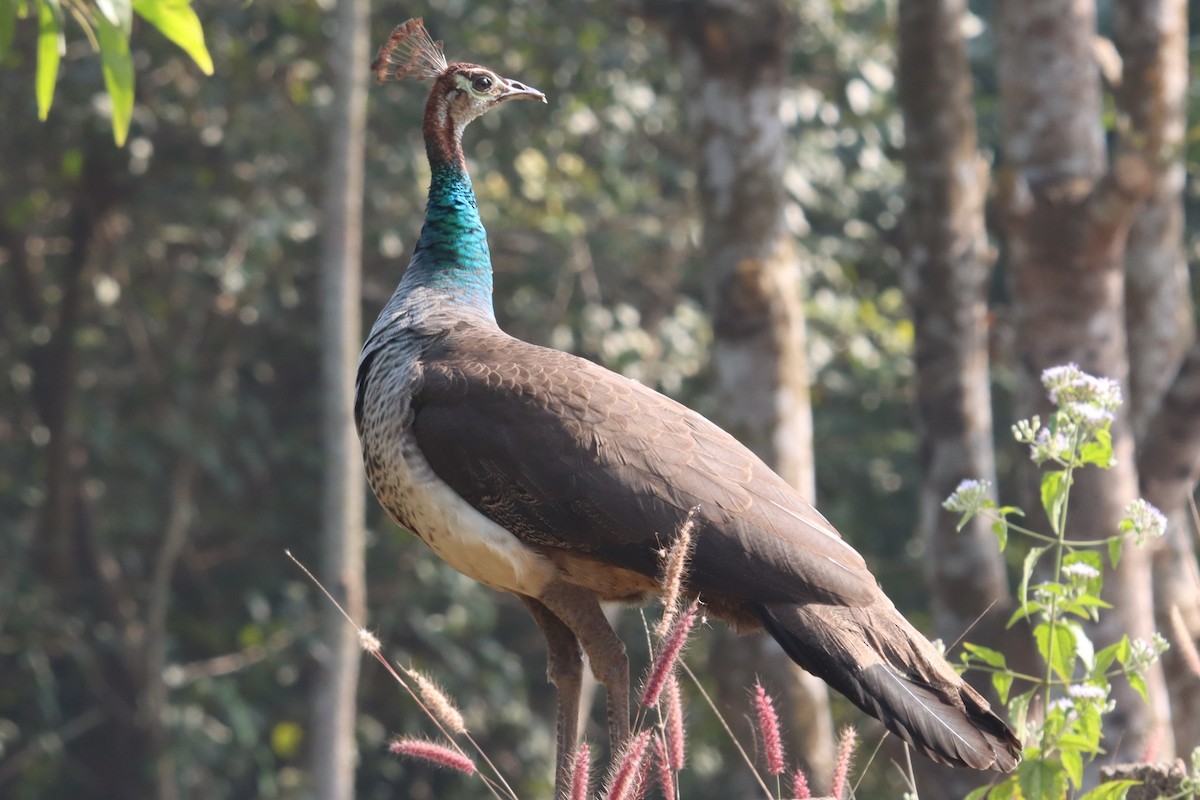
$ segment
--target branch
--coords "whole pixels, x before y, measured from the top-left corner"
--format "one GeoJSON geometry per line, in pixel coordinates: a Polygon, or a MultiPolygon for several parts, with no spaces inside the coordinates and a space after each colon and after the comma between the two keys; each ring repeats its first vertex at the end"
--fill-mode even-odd
{"type": "Polygon", "coordinates": [[[176,468],[171,485],[169,514],[160,548],[154,562],[146,604],[143,650],[146,683],[142,689],[150,719],[158,719],[167,705],[166,686],[162,679],[166,657],[166,621],[169,604],[171,576],[187,538],[193,514],[193,493],[197,470],[195,461],[184,458],[176,468]]]}
{"type": "Polygon", "coordinates": [[[25,747],[0,763],[0,787],[18,776],[28,767],[42,757],[62,750],[67,744],[91,730],[105,720],[107,714],[99,708],[94,707],[61,725],[57,729],[40,734],[25,747]]]}
{"type": "Polygon", "coordinates": [[[241,650],[182,665],[172,665],[168,682],[171,688],[187,685],[201,679],[220,677],[240,671],[264,660],[291,646],[299,636],[306,636],[315,628],[315,624],[310,624],[277,630],[269,636],[260,644],[252,645],[241,650]]]}

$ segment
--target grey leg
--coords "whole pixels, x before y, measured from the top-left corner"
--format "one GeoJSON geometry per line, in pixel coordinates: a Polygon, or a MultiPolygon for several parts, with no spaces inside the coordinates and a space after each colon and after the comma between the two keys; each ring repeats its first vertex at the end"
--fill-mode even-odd
{"type": "Polygon", "coordinates": [[[570,789],[570,771],[576,750],[582,674],[582,662],[579,643],[574,633],[542,603],[529,597],[521,596],[522,600],[542,632],[548,646],[548,679],[555,686],[557,695],[555,796],[557,800],[566,800],[570,789]]]}
{"type": "Polygon", "coordinates": [[[554,583],[537,599],[571,630],[588,656],[592,671],[598,682],[604,686],[607,694],[610,753],[615,756],[629,737],[629,668],[624,645],[615,633],[604,615],[594,594],[585,589],[567,583],[554,583]]]}

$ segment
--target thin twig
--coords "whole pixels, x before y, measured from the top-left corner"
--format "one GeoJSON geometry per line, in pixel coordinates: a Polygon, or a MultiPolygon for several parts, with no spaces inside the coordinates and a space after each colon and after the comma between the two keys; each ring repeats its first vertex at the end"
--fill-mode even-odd
{"type": "Polygon", "coordinates": [[[959,635],[946,649],[947,654],[956,647],[967,635],[995,606],[1000,601],[997,599],[993,599],[984,610],[981,611],[977,616],[959,635]]]}
{"type": "MultiPolygon", "coordinates": [[[[313,582],[358,633],[361,642],[373,642],[373,646],[364,648],[397,682],[431,720],[450,744],[460,753],[465,756],[465,752],[435,714],[427,706],[419,695],[382,654],[376,638],[356,622],[308,568],[293,555],[290,550],[285,550],[285,555],[297,565],[313,582]]],[[[477,773],[494,797],[501,798],[500,786],[511,800],[519,800],[518,796],[491,760],[469,733],[463,735],[489,767],[495,773],[498,784],[482,773],[477,773]]]]}

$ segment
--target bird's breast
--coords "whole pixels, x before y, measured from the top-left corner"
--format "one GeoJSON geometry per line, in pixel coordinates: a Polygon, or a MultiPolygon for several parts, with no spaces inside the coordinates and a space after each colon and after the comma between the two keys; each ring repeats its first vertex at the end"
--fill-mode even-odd
{"type": "Polygon", "coordinates": [[[502,527],[482,514],[437,476],[418,447],[412,429],[411,397],[420,375],[413,362],[399,364],[387,358],[377,359],[367,380],[362,415],[362,446],[368,481],[376,497],[392,518],[423,540],[439,557],[463,574],[488,586],[534,597],[554,579],[559,569],[544,555],[527,546],[502,527]]]}

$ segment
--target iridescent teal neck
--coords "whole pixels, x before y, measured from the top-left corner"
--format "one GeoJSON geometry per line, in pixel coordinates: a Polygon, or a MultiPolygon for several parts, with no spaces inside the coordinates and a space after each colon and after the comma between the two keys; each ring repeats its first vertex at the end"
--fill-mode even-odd
{"type": "Polygon", "coordinates": [[[480,219],[470,179],[466,171],[459,164],[442,162],[432,164],[432,176],[424,225],[405,279],[410,284],[434,289],[455,303],[472,306],[494,318],[492,300],[493,285],[491,261],[486,232],[480,219]]]}

